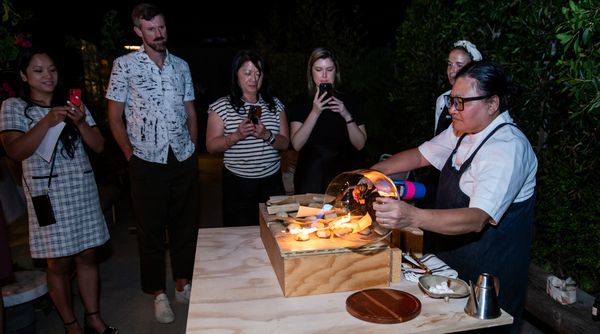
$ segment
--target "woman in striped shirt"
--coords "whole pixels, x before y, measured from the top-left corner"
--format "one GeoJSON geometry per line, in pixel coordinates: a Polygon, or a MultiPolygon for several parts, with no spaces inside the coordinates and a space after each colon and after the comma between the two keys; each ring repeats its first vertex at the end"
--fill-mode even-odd
{"type": "Polygon", "coordinates": [[[258,203],[264,202],[272,195],[280,195],[285,193],[281,175],[279,150],[286,149],[289,144],[288,125],[283,103],[271,94],[271,89],[266,74],[267,67],[265,61],[257,52],[250,50],[242,50],[234,57],[231,74],[231,90],[229,95],[220,98],[209,106],[206,136],[207,149],[209,153],[224,153],[223,186],[223,226],[230,226],[258,225],[258,203]]]}

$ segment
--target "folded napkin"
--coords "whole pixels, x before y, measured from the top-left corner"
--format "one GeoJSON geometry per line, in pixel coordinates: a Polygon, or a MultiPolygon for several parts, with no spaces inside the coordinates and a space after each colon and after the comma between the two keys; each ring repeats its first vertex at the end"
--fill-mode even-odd
{"type": "MultiPolygon", "coordinates": [[[[420,260],[431,272],[431,274],[454,278],[458,277],[457,271],[451,268],[443,261],[433,254],[425,254],[420,260]]],[[[402,265],[402,271],[403,275],[406,280],[414,282],[418,282],[419,277],[426,273],[424,269],[412,267],[410,264],[403,262],[402,265]]],[[[418,266],[418,262],[407,254],[403,254],[406,260],[414,265],[418,266]]]]}

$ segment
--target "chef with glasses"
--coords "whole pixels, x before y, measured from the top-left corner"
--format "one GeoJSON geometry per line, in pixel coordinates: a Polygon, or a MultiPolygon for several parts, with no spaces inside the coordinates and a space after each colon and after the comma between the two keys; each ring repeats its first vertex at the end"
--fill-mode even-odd
{"type": "Polygon", "coordinates": [[[507,333],[518,333],[521,325],[521,318],[528,279],[528,271],[533,228],[537,159],[530,143],[509,114],[509,96],[515,93],[516,87],[498,64],[476,61],[468,64],[458,72],[451,92],[445,100],[452,119],[450,127],[435,137],[415,148],[398,153],[372,167],[388,175],[432,165],[441,171],[436,201],[434,209],[420,209],[402,201],[388,198],[378,198],[374,206],[377,222],[386,228],[398,228],[415,227],[427,231],[424,253],[433,253],[458,272],[460,278],[475,283],[480,273],[488,273],[499,278],[500,288],[498,300],[501,308],[514,316],[514,324],[503,328],[507,333]]]}

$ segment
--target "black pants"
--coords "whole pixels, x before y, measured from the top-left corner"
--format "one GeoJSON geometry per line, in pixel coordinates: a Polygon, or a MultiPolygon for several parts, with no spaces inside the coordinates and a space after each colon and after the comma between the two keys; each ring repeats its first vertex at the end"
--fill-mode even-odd
{"type": "Polygon", "coordinates": [[[198,230],[197,208],[198,202],[198,170],[196,153],[184,161],[179,162],[170,150],[167,164],[152,163],[133,156],[130,160],[129,165],[131,178],[131,189],[134,212],[136,217],[138,242],[140,257],[141,281],[142,290],[149,293],[166,289],[166,264],[165,260],[166,244],[169,245],[173,279],[192,278],[198,230]]]}
{"type": "Polygon", "coordinates": [[[267,201],[271,195],[284,195],[285,191],[283,185],[281,170],[279,170],[271,176],[256,179],[244,178],[235,175],[225,168],[223,170],[223,226],[247,226],[259,224],[259,203],[267,201]]]}

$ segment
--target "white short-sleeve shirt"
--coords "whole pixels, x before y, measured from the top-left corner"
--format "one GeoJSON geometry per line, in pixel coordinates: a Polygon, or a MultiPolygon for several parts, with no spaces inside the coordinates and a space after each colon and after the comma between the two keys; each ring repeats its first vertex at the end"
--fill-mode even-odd
{"type": "Polygon", "coordinates": [[[192,155],[195,149],[187,127],[187,114],[185,109],[184,102],[195,100],[192,79],[188,64],[183,60],[167,52],[167,56],[161,70],[148,56],[142,49],[117,58],[114,62],[106,95],[107,99],[125,103],[124,110],[128,135],[133,148],[133,154],[144,160],[163,164],[167,162],[168,152],[170,145],[178,161],[183,161],[192,155]]]}
{"type": "MultiPolygon", "coordinates": [[[[462,192],[470,197],[469,207],[480,208],[498,223],[511,204],[524,201],[533,196],[536,184],[537,158],[528,140],[520,130],[513,126],[505,126],[500,129],[483,145],[474,158],[470,166],[461,177],[459,185],[462,192]]],[[[441,170],[455,147],[459,137],[454,134],[452,124],[448,129],[418,147],[421,154],[436,168],[441,170]]],[[[453,167],[459,169],[463,162],[469,158],[487,135],[501,123],[514,123],[508,112],[503,112],[484,129],[478,133],[466,135],[453,159],[453,167]]]]}
{"type": "Polygon", "coordinates": [[[437,127],[439,119],[445,106],[445,100],[444,96],[449,95],[451,94],[451,90],[449,90],[444,93],[438,96],[436,100],[435,112],[434,129],[434,135],[437,130],[437,127]]]}

